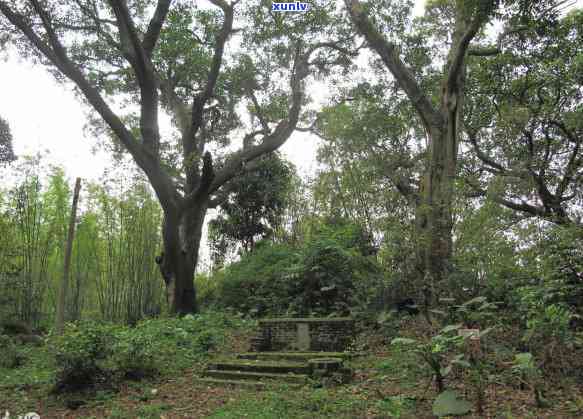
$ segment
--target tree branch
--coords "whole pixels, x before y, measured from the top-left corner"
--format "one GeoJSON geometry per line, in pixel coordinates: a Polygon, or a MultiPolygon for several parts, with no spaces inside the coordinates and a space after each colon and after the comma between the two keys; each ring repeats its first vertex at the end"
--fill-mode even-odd
{"type": "Polygon", "coordinates": [[[442,118],[440,114],[433,106],[430,101],[421,88],[410,70],[399,57],[398,49],[396,45],[387,41],[378,30],[374,27],[365,13],[362,5],[359,0],[344,0],[352,21],[368,42],[373,50],[377,53],[383,62],[396,79],[398,84],[405,92],[420,116],[426,129],[441,127],[442,122],[442,118]]]}
{"type": "Polygon", "coordinates": [[[141,97],[140,118],[140,127],[143,141],[146,148],[152,155],[153,159],[159,159],[159,148],[160,136],[158,122],[158,89],[152,63],[149,55],[144,48],[140,40],[136,29],[125,0],[108,0],[108,1],[117,19],[122,47],[128,51],[128,60],[131,64],[139,84],[141,97]]]}
{"type": "Polygon", "coordinates": [[[573,133],[561,122],[553,120],[550,123],[560,129],[570,142],[575,144],[566,167],[565,171],[556,191],[556,195],[559,199],[563,199],[564,194],[568,187],[574,180],[577,169],[580,169],[582,163],[579,157],[581,143],[581,139],[579,138],[573,133]]]}
{"type": "MultiPolygon", "coordinates": [[[[303,82],[309,73],[308,64],[309,54],[301,55],[298,47],[291,77],[290,84],[292,92],[292,103],[288,113],[288,118],[279,122],[276,128],[269,135],[265,136],[260,144],[244,148],[234,153],[221,170],[215,176],[209,190],[211,194],[242,170],[244,170],[247,163],[263,155],[276,150],[284,143],[294,131],[298,121],[301,108],[304,97],[304,91],[303,82]]],[[[190,195],[186,200],[192,200],[194,196],[190,195]]]]}
{"type": "Polygon", "coordinates": [[[60,71],[65,72],[65,64],[57,54],[52,50],[50,46],[43,41],[34,31],[28,23],[26,18],[22,15],[13,11],[4,1],[0,1],[0,10],[13,25],[22,31],[32,45],[36,48],[60,70],[60,71]]]}
{"type": "Polygon", "coordinates": [[[486,47],[482,48],[469,48],[468,51],[468,55],[481,57],[492,56],[500,54],[502,51],[500,48],[496,47],[486,47]]]}
{"type": "Polygon", "coordinates": [[[255,108],[255,113],[261,125],[264,132],[267,133],[269,132],[269,127],[267,121],[264,116],[260,105],[253,91],[252,90],[249,94],[249,95],[255,108]]]}
{"type": "Polygon", "coordinates": [[[470,181],[466,178],[466,183],[473,189],[476,191],[476,196],[481,197],[487,197],[491,199],[495,202],[513,210],[521,212],[533,217],[535,216],[545,218],[545,212],[544,208],[539,207],[531,205],[523,201],[519,203],[514,201],[509,200],[500,196],[501,195],[489,193],[474,182],[470,181]]]}
{"type": "Polygon", "coordinates": [[[495,169],[500,173],[504,173],[506,170],[502,165],[495,161],[483,152],[480,148],[478,144],[477,137],[477,133],[468,131],[466,131],[469,139],[473,147],[477,157],[484,163],[489,166],[495,169]]]}
{"type": "Polygon", "coordinates": [[[148,27],[143,39],[142,45],[145,52],[148,57],[151,57],[154,48],[160,35],[161,29],[169,11],[172,0],[158,0],[157,6],[153,16],[149,23],[148,27]]]}
{"type": "Polygon", "coordinates": [[[52,27],[49,15],[41,6],[37,0],[31,0],[35,11],[40,18],[44,28],[47,33],[50,45],[46,44],[35,32],[27,22],[26,18],[12,9],[5,1],[0,1],[0,10],[14,26],[22,32],[33,46],[37,48],[41,53],[67,77],[76,84],[87,100],[100,115],[109,126],[135,160],[138,165],[147,175],[162,205],[166,209],[176,206],[180,198],[171,179],[156,163],[137,141],[115,113],[110,108],[97,90],[87,80],[76,64],[71,61],[52,27]]]}
{"type": "MultiPolygon", "coordinates": [[[[186,134],[182,136],[183,150],[183,157],[185,161],[191,161],[194,153],[205,148],[201,138],[201,144],[197,144],[196,135],[203,123],[204,106],[212,96],[219,76],[222,63],[225,45],[232,31],[234,12],[233,7],[228,4],[223,0],[209,0],[215,5],[221,8],[224,14],[224,20],[220,31],[217,36],[210,68],[207,76],[207,80],[203,91],[194,97],[192,106],[190,126],[186,134]]],[[[187,173],[187,178],[191,188],[195,188],[198,181],[198,174],[193,166],[187,173]]],[[[192,193],[194,190],[187,192],[192,193]]]]}
{"type": "Polygon", "coordinates": [[[332,42],[323,42],[315,44],[308,50],[308,54],[310,55],[317,50],[323,48],[327,48],[335,50],[341,54],[349,56],[354,57],[358,56],[358,52],[353,50],[348,49],[340,46],[343,40],[332,42]]]}
{"type": "Polygon", "coordinates": [[[502,53],[502,45],[504,38],[514,34],[530,30],[532,29],[531,27],[522,25],[523,26],[519,26],[511,27],[505,30],[499,35],[497,39],[496,46],[490,47],[478,47],[474,48],[470,47],[468,50],[468,55],[475,56],[493,56],[502,53]]]}
{"type": "MultiPolygon", "coordinates": [[[[489,13],[489,7],[488,10],[477,10],[474,17],[452,52],[452,59],[448,69],[447,80],[447,85],[450,90],[453,90],[464,64],[464,60],[471,41],[475,36],[484,22],[489,13]]],[[[479,0],[478,8],[481,9],[483,3],[491,3],[491,0],[479,0]]]]}
{"type": "Polygon", "coordinates": [[[123,50],[121,45],[113,39],[113,37],[103,29],[103,24],[113,25],[111,26],[117,27],[117,22],[109,19],[104,19],[99,16],[99,12],[96,7],[94,2],[91,4],[95,7],[91,10],[79,0],[75,0],[75,2],[78,6],[84,15],[86,16],[94,22],[96,29],[96,33],[104,38],[107,44],[118,51],[123,54],[123,50]]]}
{"type": "Polygon", "coordinates": [[[161,89],[163,99],[170,108],[170,110],[175,118],[181,133],[184,135],[189,130],[190,122],[188,107],[176,93],[172,81],[157,74],[157,81],[161,89]]]}

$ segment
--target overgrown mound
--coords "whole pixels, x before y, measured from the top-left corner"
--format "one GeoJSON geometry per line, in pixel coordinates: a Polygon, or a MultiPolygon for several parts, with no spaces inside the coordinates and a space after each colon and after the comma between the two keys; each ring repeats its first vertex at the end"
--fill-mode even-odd
{"type": "Polygon", "coordinates": [[[345,315],[365,303],[376,283],[382,279],[381,267],[372,255],[374,250],[368,237],[359,226],[340,220],[315,225],[300,243],[275,243],[267,241],[260,242],[253,251],[243,255],[241,260],[216,273],[211,280],[214,284],[214,295],[207,293],[207,300],[214,297],[214,303],[220,306],[232,308],[240,312],[256,316],[271,315],[305,315],[309,314],[326,315],[345,315]]]}

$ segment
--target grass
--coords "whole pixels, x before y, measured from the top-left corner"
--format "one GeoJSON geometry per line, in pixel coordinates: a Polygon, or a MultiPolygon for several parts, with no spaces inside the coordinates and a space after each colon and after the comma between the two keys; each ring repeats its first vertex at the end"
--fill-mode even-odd
{"type": "Polygon", "coordinates": [[[27,345],[19,346],[19,350],[26,360],[24,365],[19,368],[13,369],[0,368],[0,389],[5,388],[22,388],[50,384],[54,374],[55,368],[53,360],[46,346],[38,347],[27,345]]]}
{"type": "Polygon", "coordinates": [[[240,399],[219,409],[208,417],[218,419],[231,419],[247,417],[261,419],[272,419],[279,418],[284,419],[291,418],[307,419],[317,417],[325,418],[329,417],[344,418],[352,418],[357,417],[367,410],[368,401],[357,394],[353,394],[348,390],[316,389],[306,388],[292,391],[283,387],[276,390],[268,391],[258,395],[240,399]]]}

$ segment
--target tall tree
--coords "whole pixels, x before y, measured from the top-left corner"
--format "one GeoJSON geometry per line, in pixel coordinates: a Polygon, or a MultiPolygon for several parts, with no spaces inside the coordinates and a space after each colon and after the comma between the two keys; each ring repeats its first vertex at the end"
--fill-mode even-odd
{"type": "Polygon", "coordinates": [[[464,90],[466,77],[465,62],[472,41],[491,16],[497,1],[488,0],[443,2],[454,18],[450,27],[445,28],[450,40],[450,46],[445,61],[437,100],[433,101],[420,83],[420,79],[401,58],[399,42],[382,34],[385,29],[390,36],[395,34],[390,14],[385,12],[390,6],[385,2],[363,3],[358,0],[344,0],[352,22],[367,41],[369,46],[378,56],[411,102],[424,128],[429,144],[427,164],[422,184],[422,211],[417,218],[419,231],[422,237],[419,260],[423,262],[424,275],[427,282],[425,291],[426,307],[430,303],[433,284],[438,284],[447,276],[452,250],[452,204],[454,197],[454,180],[456,173],[459,137],[464,99],[464,90]],[[382,21],[383,29],[378,28],[378,20],[382,21]]]}
{"type": "Polygon", "coordinates": [[[223,203],[217,217],[209,222],[209,237],[215,266],[220,267],[228,254],[240,244],[245,252],[252,251],[257,240],[272,236],[276,228],[281,225],[281,221],[292,185],[294,170],[292,165],[276,153],[258,159],[256,168],[229,182],[222,191],[219,198],[223,203]]]}
{"type": "Polygon", "coordinates": [[[8,163],[15,160],[16,158],[13,151],[13,140],[10,128],[7,122],[0,116],[0,163],[8,163]]]}
{"type": "Polygon", "coordinates": [[[108,129],[147,176],[164,211],[163,235],[164,251],[157,260],[169,292],[172,312],[182,314],[196,311],[194,277],[204,218],[208,208],[215,205],[214,195],[229,180],[252,165],[248,163],[282,145],[293,132],[301,116],[301,109],[306,100],[304,85],[313,68],[325,69],[334,64],[345,63],[341,58],[352,39],[344,35],[341,21],[334,17],[334,4],[313,5],[307,13],[285,16],[271,12],[269,2],[245,2],[245,8],[238,7],[238,1],[211,0],[208,8],[197,7],[193,2],[165,0],[151,1],[123,0],[25,0],[16,2],[0,1],[1,26],[10,36],[10,41],[28,47],[21,50],[36,57],[60,78],[72,81],[82,96],[104,121],[108,129]],[[170,113],[177,129],[172,142],[163,140],[158,123],[161,106],[170,113]],[[114,101],[121,93],[126,102],[137,105],[139,112],[126,114],[114,111],[114,101]],[[227,145],[233,136],[242,137],[243,146],[233,153],[211,153],[210,148],[220,149],[227,145]],[[245,104],[254,122],[246,127],[238,116],[239,104],[245,104]],[[236,37],[241,49],[227,53],[228,39],[236,37]],[[179,167],[169,157],[179,155],[179,167]]]}

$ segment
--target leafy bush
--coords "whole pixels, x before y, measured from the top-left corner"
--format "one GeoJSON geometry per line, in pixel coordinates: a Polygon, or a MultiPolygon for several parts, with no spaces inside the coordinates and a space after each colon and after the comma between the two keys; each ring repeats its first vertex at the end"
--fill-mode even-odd
{"type": "Polygon", "coordinates": [[[57,368],[55,392],[65,392],[90,387],[99,382],[106,382],[109,377],[108,371],[104,364],[105,360],[111,356],[115,339],[112,325],[105,325],[92,322],[84,322],[76,324],[68,324],[62,336],[55,337],[52,345],[57,368]]]}
{"type": "Polygon", "coordinates": [[[116,339],[117,341],[112,355],[115,371],[124,378],[137,379],[154,375],[157,371],[154,360],[154,353],[153,351],[155,346],[151,335],[143,333],[143,329],[138,328],[138,330],[132,329],[125,329],[118,332],[116,339]]]}
{"type": "Polygon", "coordinates": [[[514,296],[524,320],[532,314],[547,306],[553,305],[567,309],[571,312],[570,327],[583,326],[583,322],[578,319],[583,318],[583,236],[581,229],[575,228],[553,226],[542,232],[540,240],[529,251],[527,261],[533,268],[533,273],[529,282],[520,287],[515,288],[514,296]]]}
{"type": "Polygon", "coordinates": [[[0,353],[2,354],[0,357],[0,368],[5,368],[9,369],[16,368],[22,365],[24,359],[22,355],[19,351],[13,340],[7,335],[0,335],[0,353]]]}
{"type": "Polygon", "coordinates": [[[139,379],[162,372],[172,373],[192,366],[194,362],[202,360],[212,350],[224,342],[227,328],[236,325],[238,321],[220,313],[209,313],[202,315],[189,315],[182,318],[152,319],[139,322],[134,328],[90,322],[83,322],[67,325],[64,335],[52,337],[51,347],[55,358],[57,370],[55,392],[68,392],[106,384],[113,384],[124,379],[139,379]]]}
{"type": "Polygon", "coordinates": [[[197,300],[200,307],[207,308],[211,307],[215,305],[218,298],[218,281],[214,277],[207,273],[198,273],[197,271],[195,278],[195,288],[197,292],[197,300]]]}
{"type": "Polygon", "coordinates": [[[543,340],[548,339],[558,339],[562,341],[567,340],[570,334],[569,327],[569,323],[573,314],[568,307],[560,303],[555,303],[556,294],[551,290],[543,285],[521,287],[517,290],[520,300],[520,312],[526,324],[527,332],[525,336],[525,340],[531,340],[539,338],[543,340]]]}
{"type": "Polygon", "coordinates": [[[562,304],[550,303],[546,300],[544,287],[524,287],[519,290],[521,297],[521,309],[526,325],[526,331],[522,339],[534,355],[541,359],[543,370],[569,368],[564,361],[569,352],[573,350],[575,343],[574,335],[569,326],[570,322],[574,315],[568,307],[562,304]]]}
{"type": "Polygon", "coordinates": [[[547,407],[547,402],[543,396],[542,387],[542,376],[541,372],[536,365],[534,358],[531,353],[520,353],[515,355],[512,371],[519,381],[521,385],[525,385],[529,387],[533,393],[536,405],[540,408],[547,407]]]}
{"type": "Polygon", "coordinates": [[[288,304],[287,298],[291,290],[292,281],[285,281],[283,277],[291,265],[292,267],[299,257],[296,251],[289,245],[260,242],[252,253],[244,256],[241,261],[232,264],[222,271],[215,274],[215,279],[219,285],[217,304],[227,307],[231,307],[240,312],[260,315],[266,312],[285,312],[288,304]]]}
{"type": "Polygon", "coordinates": [[[246,255],[238,262],[232,264],[223,271],[216,274],[214,278],[219,285],[218,303],[252,315],[279,314],[310,315],[347,314],[358,301],[366,299],[369,284],[381,277],[381,270],[375,260],[369,256],[371,252],[370,245],[366,246],[361,227],[339,223],[330,225],[324,224],[314,227],[300,245],[276,244],[264,241],[258,244],[254,251],[246,255]]]}
{"type": "Polygon", "coordinates": [[[542,270],[546,287],[553,290],[555,303],[562,303],[569,306],[573,309],[583,313],[583,290],[581,286],[583,283],[583,235],[580,228],[575,227],[571,228],[567,227],[556,227],[551,229],[544,241],[542,260],[542,270]]]}
{"type": "Polygon", "coordinates": [[[572,316],[570,310],[557,304],[553,304],[546,306],[538,303],[535,310],[530,310],[527,320],[527,330],[524,338],[528,341],[535,341],[544,342],[557,341],[562,344],[566,343],[570,340],[571,334],[569,327],[569,323],[572,316]]]}
{"type": "Polygon", "coordinates": [[[25,323],[20,321],[14,320],[4,320],[0,322],[0,334],[8,335],[13,336],[21,334],[28,335],[32,334],[33,332],[29,326],[25,323]]]}
{"type": "Polygon", "coordinates": [[[346,314],[351,306],[355,285],[353,281],[353,276],[363,261],[355,250],[343,248],[337,241],[327,238],[316,238],[303,249],[299,263],[290,269],[290,278],[294,283],[294,291],[290,298],[290,309],[294,312],[300,314],[316,313],[321,314],[337,313],[346,314]]]}

